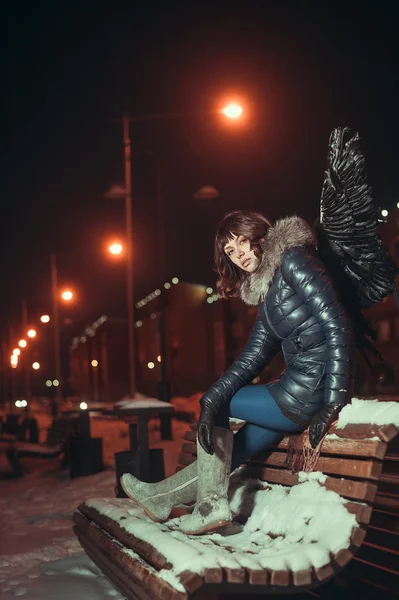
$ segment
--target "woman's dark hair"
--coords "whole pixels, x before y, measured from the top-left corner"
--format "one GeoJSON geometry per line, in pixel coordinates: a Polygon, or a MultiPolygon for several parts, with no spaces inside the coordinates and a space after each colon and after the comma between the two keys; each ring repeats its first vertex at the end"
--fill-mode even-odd
{"type": "Polygon", "coordinates": [[[261,245],[269,228],[273,225],[265,216],[260,213],[244,210],[240,210],[231,212],[225,215],[222,220],[218,223],[214,247],[214,258],[216,270],[219,278],[217,282],[217,290],[221,297],[225,299],[238,296],[241,286],[247,275],[244,271],[238,268],[230,259],[225,252],[224,248],[228,241],[232,240],[232,236],[241,236],[250,241],[251,247],[256,257],[262,259],[262,249],[261,245]]]}

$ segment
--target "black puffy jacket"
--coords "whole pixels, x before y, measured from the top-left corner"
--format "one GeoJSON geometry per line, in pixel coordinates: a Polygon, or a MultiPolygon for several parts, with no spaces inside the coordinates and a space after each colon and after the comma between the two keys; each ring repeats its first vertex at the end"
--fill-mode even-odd
{"type": "Polygon", "coordinates": [[[341,407],[351,398],[355,342],[351,322],[336,290],[316,250],[313,231],[303,219],[293,216],[279,221],[269,230],[264,244],[262,261],[256,272],[249,275],[242,288],[241,295],[245,303],[255,305],[260,299],[258,316],[246,347],[233,364],[202,398],[200,402],[209,406],[216,411],[231,398],[240,388],[249,383],[261,372],[281,348],[286,362],[286,367],[279,380],[269,383],[269,390],[283,413],[294,422],[304,427],[308,426],[313,416],[325,405],[341,407]]]}

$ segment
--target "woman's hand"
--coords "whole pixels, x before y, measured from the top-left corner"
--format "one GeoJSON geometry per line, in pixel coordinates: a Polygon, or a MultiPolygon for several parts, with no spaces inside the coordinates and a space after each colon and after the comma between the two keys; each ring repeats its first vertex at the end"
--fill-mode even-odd
{"type": "Polygon", "coordinates": [[[309,432],[309,440],[312,448],[316,448],[328,430],[331,424],[336,420],[341,409],[343,405],[330,405],[332,406],[325,405],[318,414],[314,416],[311,422],[309,432]]]}
{"type": "Polygon", "coordinates": [[[197,435],[198,441],[206,453],[213,455],[214,453],[214,448],[212,442],[212,432],[214,424],[215,414],[212,408],[201,402],[201,411],[198,423],[197,435]]]}

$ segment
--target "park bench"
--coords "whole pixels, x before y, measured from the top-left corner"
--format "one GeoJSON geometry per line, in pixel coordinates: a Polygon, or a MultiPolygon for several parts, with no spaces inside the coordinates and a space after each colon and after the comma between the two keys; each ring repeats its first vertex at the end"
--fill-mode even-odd
{"type": "MultiPolygon", "coordinates": [[[[232,510],[235,516],[232,527],[217,533],[200,536],[186,536],[178,530],[179,517],[163,523],[153,523],[131,500],[118,498],[88,500],[74,513],[75,532],[86,552],[128,599],[185,600],[192,598],[218,598],[227,594],[297,595],[302,593],[310,597],[324,597],[317,592],[329,581],[345,574],[341,584],[350,590],[352,585],[360,598],[394,598],[399,588],[399,450],[398,445],[399,405],[392,402],[354,401],[346,407],[324,441],[314,473],[294,473],[285,467],[289,435],[266,453],[255,457],[231,476],[230,489],[232,510]],[[364,423],[358,422],[361,414],[365,415],[364,423]]],[[[182,468],[196,459],[195,426],[185,435],[178,467],[182,468]]]]}
{"type": "Polygon", "coordinates": [[[66,468],[69,458],[69,449],[70,441],[76,427],[76,420],[69,417],[62,416],[56,418],[48,430],[45,443],[34,443],[15,441],[11,441],[6,451],[7,458],[16,475],[23,475],[23,467],[21,460],[25,458],[36,458],[46,460],[61,457],[61,468],[66,468]]]}

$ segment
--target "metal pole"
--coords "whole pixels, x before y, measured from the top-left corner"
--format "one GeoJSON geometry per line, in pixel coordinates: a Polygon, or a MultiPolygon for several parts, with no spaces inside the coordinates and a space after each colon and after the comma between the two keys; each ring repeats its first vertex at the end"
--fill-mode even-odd
{"type": "MultiPolygon", "coordinates": [[[[160,296],[159,303],[160,308],[159,327],[160,348],[161,362],[161,380],[159,384],[159,399],[167,402],[171,402],[171,396],[170,383],[168,379],[168,361],[166,331],[166,309],[167,305],[165,292],[160,296]]],[[[163,181],[163,170],[161,165],[157,163],[157,191],[158,225],[158,268],[159,286],[161,290],[165,279],[165,257],[166,253],[165,242],[165,215],[164,204],[163,181]]],[[[171,419],[170,415],[163,415],[160,420],[161,422],[161,438],[164,440],[173,440],[172,432],[171,419]]]]}
{"type": "MultiPolygon", "coordinates": [[[[26,357],[24,370],[25,372],[25,390],[26,398],[28,405],[31,400],[32,395],[31,390],[31,374],[30,367],[31,369],[30,361],[31,355],[29,345],[25,351],[27,355],[26,357]]],[[[27,302],[25,298],[22,302],[22,334],[25,339],[27,333],[28,323],[28,317],[27,302]]]]}
{"type": "Polygon", "coordinates": [[[55,418],[58,414],[62,399],[62,387],[61,366],[60,343],[59,303],[58,276],[56,257],[55,253],[50,255],[51,276],[53,311],[53,322],[54,342],[55,364],[55,375],[59,385],[56,388],[56,394],[53,400],[53,417],[55,418]]]}
{"type": "Polygon", "coordinates": [[[131,144],[129,128],[129,116],[125,112],[123,119],[124,152],[125,164],[125,203],[126,225],[127,251],[127,299],[128,321],[129,369],[129,394],[133,399],[136,389],[135,364],[134,329],[134,290],[133,267],[133,243],[132,220],[132,183],[131,160],[131,144]]]}
{"type": "MultiPolygon", "coordinates": [[[[10,412],[13,412],[15,407],[15,403],[17,391],[16,378],[16,369],[12,368],[11,369],[11,401],[10,412]]],[[[14,330],[12,326],[9,327],[9,332],[10,346],[13,347],[15,342],[15,334],[14,330]]]]}

